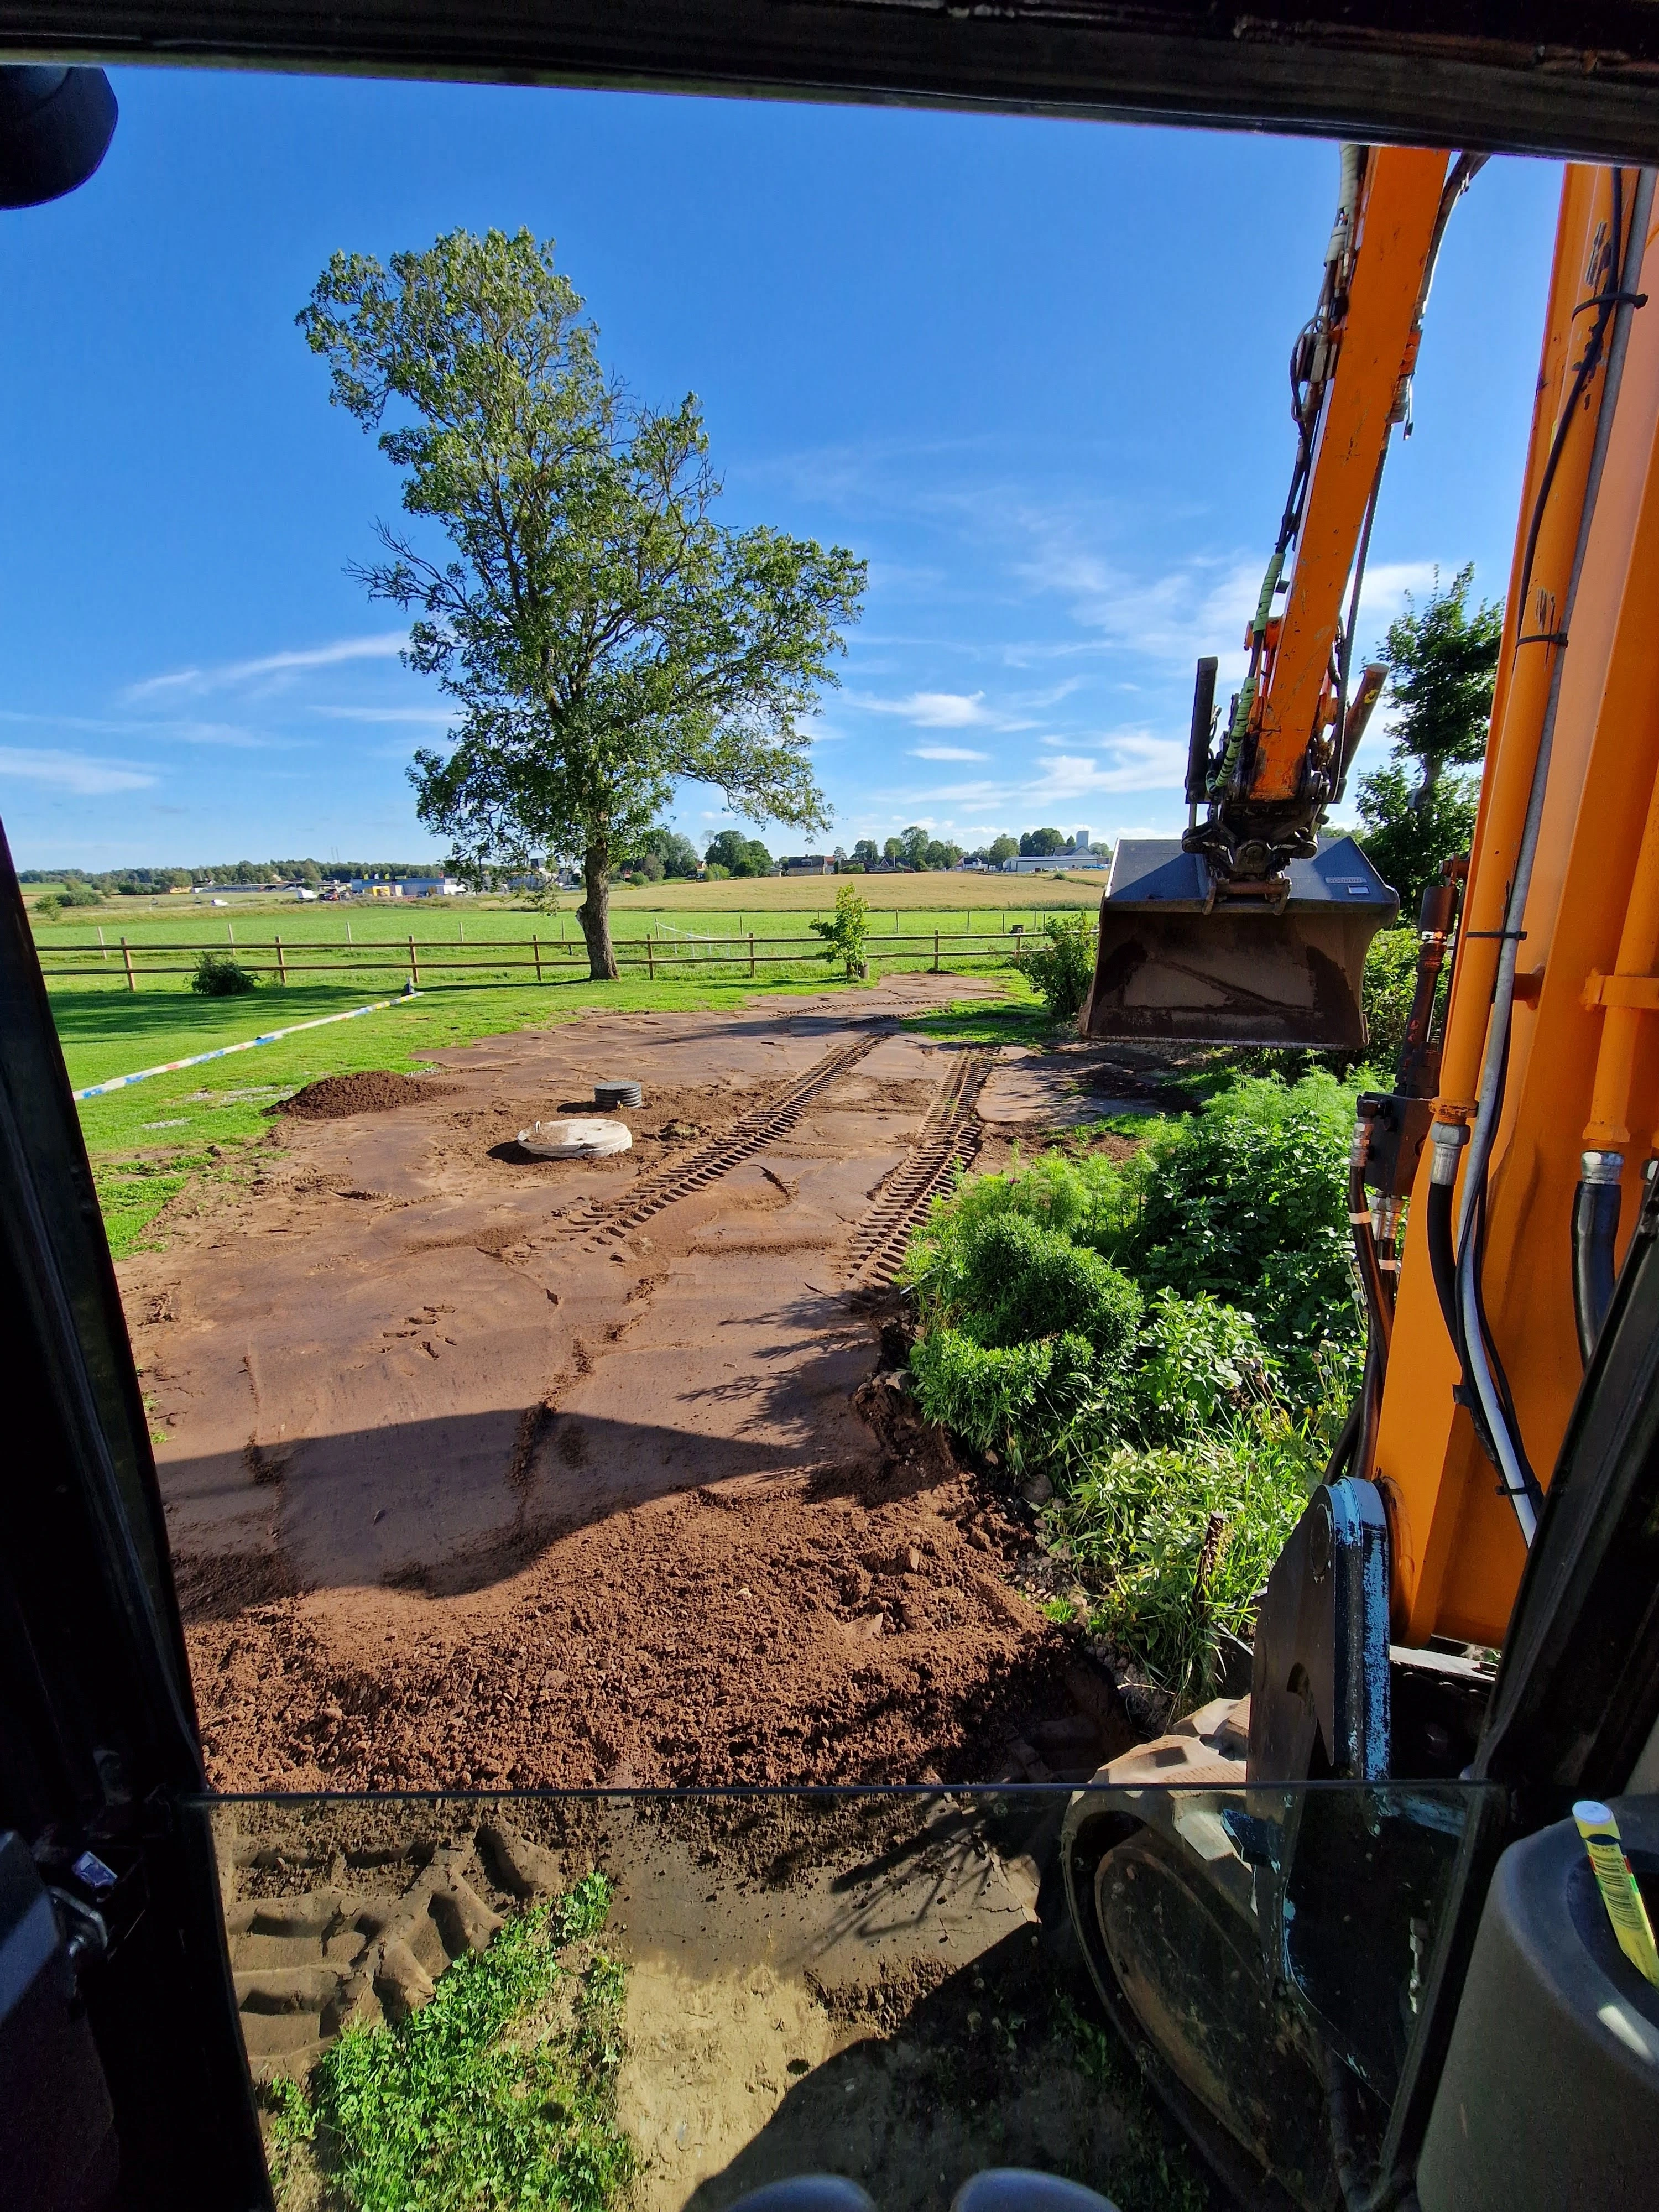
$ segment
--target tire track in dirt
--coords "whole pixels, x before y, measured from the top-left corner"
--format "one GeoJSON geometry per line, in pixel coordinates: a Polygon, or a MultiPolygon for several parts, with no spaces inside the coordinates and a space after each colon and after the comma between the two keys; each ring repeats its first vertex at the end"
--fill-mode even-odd
{"type": "Polygon", "coordinates": [[[614,1200],[594,1201],[567,1216],[569,1225],[611,1241],[620,1240],[665,1208],[718,1179],[793,1128],[805,1109],[822,1091],[861,1060],[896,1024],[884,1022],[834,1048],[780,1094],[742,1118],[727,1133],[706,1141],[638,1181],[614,1200]]]}
{"type": "Polygon", "coordinates": [[[845,1264],[845,1275],[849,1289],[880,1288],[891,1283],[900,1267],[910,1231],[933,1196],[954,1172],[970,1166],[980,1147],[981,1133],[975,1110],[978,1094],[994,1060],[994,1051],[963,1052],[926,1118],[909,1155],[885,1183],[866,1219],[855,1231],[845,1264]]]}

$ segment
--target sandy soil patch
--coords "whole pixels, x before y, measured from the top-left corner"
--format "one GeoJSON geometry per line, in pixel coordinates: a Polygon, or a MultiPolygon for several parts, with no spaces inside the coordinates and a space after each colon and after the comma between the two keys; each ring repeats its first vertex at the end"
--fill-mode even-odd
{"type": "Polygon", "coordinates": [[[398,2016],[525,1902],[599,1869],[616,1886],[611,1917],[599,1942],[629,1970],[617,2115],[641,2160],[632,2198],[638,2212],[719,2212],[747,2190],[795,2172],[831,2171],[860,2177],[894,2212],[945,2206],[967,2175],[994,2163],[1072,2172],[1103,2191],[1124,2177],[1125,2118],[1089,2068],[1068,2022],[1094,2011],[1067,1924],[1052,1848],[1064,1797],[653,1801],[645,1798],[224,1808],[214,1818],[244,2038],[256,2078],[303,2074],[349,2020],[398,2016]]]}

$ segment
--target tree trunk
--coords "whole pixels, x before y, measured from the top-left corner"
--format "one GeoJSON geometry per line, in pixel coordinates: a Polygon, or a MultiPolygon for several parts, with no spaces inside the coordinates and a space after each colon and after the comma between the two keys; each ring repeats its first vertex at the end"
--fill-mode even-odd
{"type": "Polygon", "coordinates": [[[590,978],[594,981],[616,981],[619,973],[609,932],[609,847],[607,840],[599,839],[587,848],[584,854],[585,898],[576,913],[585,939],[590,962],[590,978]]]}
{"type": "Polygon", "coordinates": [[[1431,756],[1419,756],[1421,772],[1420,782],[1411,796],[1410,805],[1412,812],[1420,811],[1431,801],[1438,780],[1443,763],[1437,757],[1431,756]]]}

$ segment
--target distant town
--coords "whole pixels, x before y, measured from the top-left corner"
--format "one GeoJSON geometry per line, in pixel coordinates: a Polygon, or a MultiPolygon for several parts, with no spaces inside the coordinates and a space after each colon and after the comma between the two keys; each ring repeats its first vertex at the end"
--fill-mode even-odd
{"type": "MultiPolygon", "coordinates": [[[[534,893],[581,887],[580,870],[533,863],[520,871],[462,874],[434,862],[322,861],[307,859],[228,863],[194,867],[134,867],[98,872],[71,866],[19,871],[20,880],[65,908],[98,905],[108,897],[173,896],[227,904],[238,896],[289,895],[301,901],[453,897],[477,893],[534,893]]],[[[970,852],[915,825],[878,844],[861,838],[851,848],[775,857],[762,842],[735,830],[719,832],[701,855],[691,841],[665,827],[650,830],[612,873],[613,881],[629,884],[802,875],[889,874],[951,870],[1025,873],[1109,866],[1112,848],[1081,828],[1069,835],[1052,827],[1000,836],[970,852]]]]}

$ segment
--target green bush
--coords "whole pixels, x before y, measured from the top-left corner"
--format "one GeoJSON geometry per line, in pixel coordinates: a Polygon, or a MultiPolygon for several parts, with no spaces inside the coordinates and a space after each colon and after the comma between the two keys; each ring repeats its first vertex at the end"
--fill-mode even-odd
{"type": "Polygon", "coordinates": [[[1111,1400],[1118,1370],[1100,1358],[1086,1338],[1072,1334],[1006,1346],[986,1346],[963,1330],[939,1322],[917,1340],[909,1359],[912,1388],[921,1412],[980,1452],[997,1451],[1017,1475],[1031,1468],[1049,1468],[1060,1474],[1085,1461],[1103,1433],[1111,1433],[1111,1400]]]}
{"type": "Polygon", "coordinates": [[[28,911],[34,921],[41,922],[54,922],[60,918],[65,903],[64,898],[57,894],[46,894],[33,901],[28,911]]]}
{"type": "Polygon", "coordinates": [[[1323,1432],[1297,1428],[1279,1408],[1268,1407],[1214,1433],[1192,1435],[1177,1445],[1137,1449],[1126,1444],[1105,1450],[1043,1514],[1047,1534],[1070,1559],[1091,1595],[1091,1626],[1139,1658],[1150,1675],[1188,1705],[1201,1702],[1218,1675],[1219,1632],[1249,1638],[1256,1596],[1304,1505],[1320,1466],[1323,1432]]]}
{"type": "Polygon", "coordinates": [[[1359,1380],[1364,1344],[1348,1267],[1346,1158],[1354,1094],[1318,1071],[1291,1086],[1276,1077],[1241,1081],[1159,1133],[1127,1164],[1056,1152],[960,1185],[913,1241],[903,1273],[923,1324],[910,1361],[919,1407],[980,1452],[995,1449],[1017,1474],[1040,1468],[1060,1492],[1044,1515],[1050,1543],[1078,1569],[1095,1623],[1181,1698],[1196,1702],[1214,1682],[1220,1632],[1249,1633],[1253,1601],[1325,1463],[1359,1380]]]}
{"type": "Polygon", "coordinates": [[[1362,1003],[1368,1034],[1367,1060],[1377,1072],[1392,1077],[1396,1069],[1414,991],[1419,938],[1416,929],[1397,929],[1379,933],[1368,950],[1362,981],[1362,1003]]]}
{"type": "Polygon", "coordinates": [[[189,987],[193,993],[210,997],[241,995],[258,990],[258,979],[228,955],[204,951],[198,957],[189,987]]]}
{"type": "Polygon", "coordinates": [[[961,1304],[967,1295],[965,1272],[970,1253],[988,1222],[1005,1214],[1018,1214],[1105,1255],[1119,1243],[1133,1204],[1131,1181],[1103,1153],[1072,1159],[1050,1150],[1027,1164],[1017,1162],[1007,1171],[965,1180],[948,1199],[936,1200],[925,1226],[912,1241],[902,1280],[916,1292],[924,1314],[961,1304]]]}
{"type": "Polygon", "coordinates": [[[976,1208],[952,1239],[949,1264],[931,1282],[927,1304],[933,1323],[912,1352],[912,1380],[922,1411],[982,1450],[995,1448],[1018,1469],[1053,1461],[1066,1465],[1113,1419],[1110,1408],[1136,1336],[1142,1304],[1136,1287],[1097,1253],[1024,1212],[1006,1206],[976,1208]]]}
{"type": "Polygon", "coordinates": [[[1111,1362],[1119,1363],[1133,1337],[1141,1303],[1133,1285],[1096,1252],[1023,1213],[1006,1212],[984,1220],[964,1242],[962,1255],[962,1301],[975,1340],[988,1346],[1005,1346],[1066,1334],[1080,1334],[1111,1362]]]}
{"type": "Polygon", "coordinates": [[[1042,998],[1052,1021],[1071,1021],[1079,1013],[1092,982],[1097,933],[1093,918],[1079,915],[1045,920],[1041,939],[1022,946],[1015,962],[1020,971],[1042,998]]]}
{"type": "Polygon", "coordinates": [[[848,981],[861,979],[868,975],[867,941],[868,908],[866,901],[851,884],[842,884],[837,890],[833,919],[811,921],[811,929],[824,941],[823,958],[832,963],[840,961],[848,981]]]}
{"type": "Polygon", "coordinates": [[[1132,1380],[1135,1419],[1141,1434],[1149,1443],[1167,1444],[1224,1426],[1248,1408],[1275,1399],[1279,1376],[1249,1314],[1219,1303],[1206,1294],[1186,1300],[1167,1288],[1158,1292],[1147,1311],[1132,1380]]]}
{"type": "Polygon", "coordinates": [[[1152,1139],[1136,1163],[1135,1204],[1111,1255],[1148,1292],[1169,1289],[1188,1299],[1204,1295],[1249,1313],[1265,1346],[1283,1363],[1293,1395],[1304,1395],[1316,1386],[1315,1356],[1329,1340],[1356,1346],[1364,1333],[1352,1285],[1346,1167],[1355,1093],[1328,1073],[1315,1071],[1291,1086],[1272,1076],[1242,1081],[1152,1139]]]}

